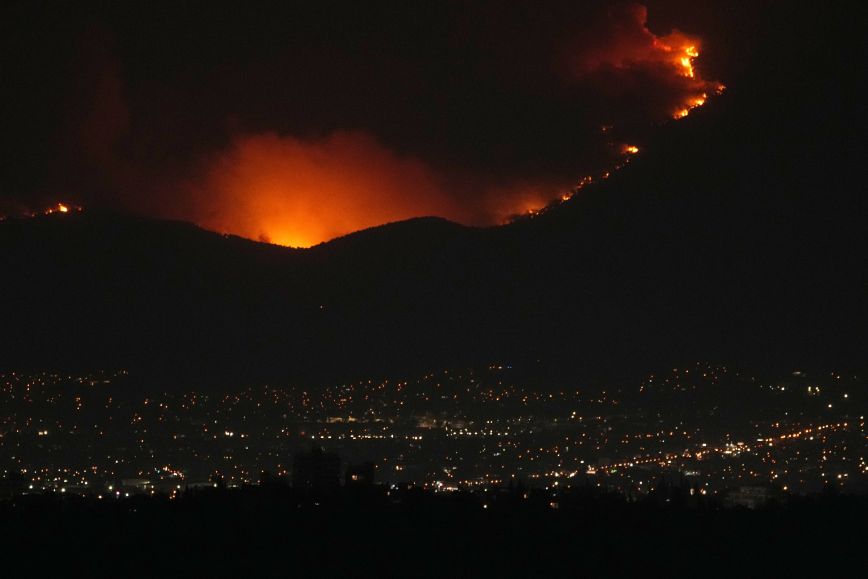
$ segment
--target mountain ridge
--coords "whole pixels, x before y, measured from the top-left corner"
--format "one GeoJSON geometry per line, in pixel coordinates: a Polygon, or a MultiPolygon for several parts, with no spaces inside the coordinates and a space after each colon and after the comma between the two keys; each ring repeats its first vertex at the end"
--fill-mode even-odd
{"type": "Polygon", "coordinates": [[[125,367],[165,381],[328,381],[500,361],[517,364],[546,363],[565,379],[604,378],[703,360],[774,368],[864,366],[864,348],[868,341],[868,265],[860,102],[855,98],[856,59],[829,60],[824,53],[800,52],[800,60],[789,58],[788,47],[798,46],[802,28],[771,27],[755,63],[727,81],[728,91],[681,120],[650,128],[635,140],[642,151],[628,166],[540,215],[497,228],[468,228],[431,217],[371,228],[306,250],[293,250],[152,220],[105,217],[102,227],[87,228],[101,218],[94,212],[0,223],[0,302],[6,306],[0,338],[0,367],[125,367]]]}

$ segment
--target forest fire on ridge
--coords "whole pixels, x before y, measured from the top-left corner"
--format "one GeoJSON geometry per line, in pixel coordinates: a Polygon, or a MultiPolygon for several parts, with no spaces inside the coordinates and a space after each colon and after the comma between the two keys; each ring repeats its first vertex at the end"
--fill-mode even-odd
{"type": "MultiPolygon", "coordinates": [[[[210,230],[288,246],[307,247],[366,228],[422,216],[438,216],[469,226],[494,226],[572,198],[577,191],[614,173],[647,147],[641,136],[649,127],[684,117],[724,89],[722,84],[704,79],[698,64],[702,40],[675,30],[659,36],[648,28],[646,8],[638,4],[615,4],[584,9],[565,5],[561,13],[546,11],[529,20],[523,11],[480,6],[478,12],[443,13],[437,28],[421,28],[411,37],[432,50],[407,53],[408,31],[417,21],[409,12],[379,44],[360,43],[334,50],[334,32],[343,25],[320,16],[308,16],[320,26],[311,28],[303,18],[293,29],[274,30],[274,41],[255,47],[250,62],[215,52],[206,66],[191,57],[165,54],[168,61],[185,61],[174,74],[155,68],[159,83],[130,82],[126,74],[142,68],[142,52],[112,41],[110,29],[84,37],[82,60],[71,65],[89,80],[77,84],[70,103],[62,103],[64,131],[42,180],[27,193],[14,193],[0,211],[9,215],[40,214],[58,189],[88,208],[191,222],[210,230]],[[306,31],[304,58],[287,40],[306,31]],[[214,96],[208,108],[190,105],[214,96]]],[[[51,212],[74,211],[66,202],[50,207],[51,212]]]]}
{"type": "MultiPolygon", "coordinates": [[[[198,188],[197,197],[208,197],[212,203],[198,215],[197,222],[203,227],[271,243],[294,247],[308,247],[361,229],[420,216],[435,215],[468,225],[487,226],[509,222],[514,216],[535,215],[550,205],[568,201],[580,190],[596,180],[591,176],[583,177],[576,185],[542,183],[538,186],[507,186],[470,207],[448,189],[448,176],[418,159],[402,158],[365,133],[335,133],[318,142],[274,135],[250,135],[236,141],[235,147],[208,169],[208,177],[198,188]]],[[[606,179],[640,153],[637,145],[623,145],[620,160],[599,174],[597,180],[606,179]]],[[[708,93],[687,97],[670,116],[675,119],[683,118],[707,101],[708,93]]],[[[685,75],[695,75],[691,56],[681,68],[685,75]]],[[[718,84],[717,93],[722,92],[723,86],[718,84]]],[[[684,54],[696,53],[693,47],[684,54]]]]}

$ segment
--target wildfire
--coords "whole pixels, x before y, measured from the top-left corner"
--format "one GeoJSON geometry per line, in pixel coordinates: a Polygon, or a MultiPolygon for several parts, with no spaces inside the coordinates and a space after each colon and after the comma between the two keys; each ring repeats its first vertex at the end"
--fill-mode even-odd
{"type": "Polygon", "coordinates": [[[684,56],[680,56],[680,64],[683,70],[682,74],[689,78],[695,78],[695,73],[693,65],[693,60],[699,56],[699,53],[695,46],[691,45],[683,49],[684,56]]]}
{"type": "Polygon", "coordinates": [[[696,74],[693,61],[700,55],[699,50],[695,44],[691,44],[677,48],[669,44],[671,38],[679,39],[681,35],[675,33],[665,38],[654,38],[654,48],[673,55],[672,60],[673,64],[677,67],[680,75],[692,79],[696,78],[696,74]]]}
{"type": "MultiPolygon", "coordinates": [[[[667,39],[655,38],[655,47],[667,53],[673,54],[673,63],[676,67],[680,76],[691,79],[698,80],[694,62],[700,55],[697,45],[693,43],[683,44],[677,48],[667,43],[667,39]]],[[[689,115],[692,110],[705,104],[708,98],[708,92],[704,90],[701,94],[691,97],[673,113],[673,119],[680,119],[689,115]]],[[[715,94],[720,94],[726,89],[722,83],[702,82],[714,90],[715,94]]],[[[667,38],[680,38],[679,34],[674,33],[667,38]]]]}
{"type": "Polygon", "coordinates": [[[6,214],[0,214],[0,222],[12,218],[33,218],[45,215],[50,215],[59,213],[66,214],[73,212],[79,212],[83,211],[83,207],[65,203],[59,202],[40,210],[21,210],[6,214]]]}
{"type": "MultiPolygon", "coordinates": [[[[677,110],[673,114],[673,118],[677,120],[685,117],[689,115],[690,111],[704,105],[708,98],[708,94],[703,92],[700,96],[694,97],[687,101],[685,105],[677,110]]],[[[715,87],[716,94],[720,94],[725,90],[725,86],[719,83],[715,87]]]]}
{"type": "Polygon", "coordinates": [[[287,246],[306,247],[364,228],[424,215],[437,215],[454,219],[461,216],[442,189],[434,171],[420,160],[401,155],[386,147],[371,135],[360,132],[337,132],[323,138],[309,140],[274,134],[259,134],[239,137],[231,150],[226,152],[217,163],[209,167],[207,178],[196,195],[208,201],[208,209],[197,215],[195,221],[206,228],[287,246]]]}
{"type": "MultiPolygon", "coordinates": [[[[69,213],[72,211],[79,212],[83,210],[82,207],[59,202],[55,204],[50,206],[43,211],[42,214],[47,215],[58,213],[69,213]]],[[[32,217],[37,215],[37,213],[32,213],[28,215],[32,217]]]]}
{"type": "MultiPolygon", "coordinates": [[[[502,167],[483,167],[481,171],[458,160],[428,159],[422,152],[404,151],[378,136],[376,127],[298,135],[267,131],[234,135],[226,149],[203,157],[193,176],[166,190],[167,199],[184,198],[185,203],[168,203],[159,216],[193,221],[206,228],[281,245],[307,247],[369,227],[426,215],[442,217],[468,225],[487,226],[509,221],[514,215],[536,216],[570,199],[582,188],[613,176],[641,153],[638,145],[615,140],[622,117],[626,126],[636,126],[634,119],[651,122],[683,118],[724,90],[724,85],[704,79],[697,61],[701,53],[701,40],[677,31],[659,37],[647,28],[647,9],[634,3],[611,9],[591,34],[577,34],[557,50],[558,85],[551,90],[581,88],[576,94],[599,93],[601,116],[590,119],[606,136],[592,146],[610,146],[607,166],[596,166],[576,183],[562,177],[571,169],[560,167],[551,174],[532,168],[525,174],[500,175],[502,167]]],[[[51,211],[66,212],[73,208],[59,203],[51,211]]],[[[567,99],[571,92],[557,93],[567,99]]]]}
{"type": "MultiPolygon", "coordinates": [[[[552,208],[558,205],[569,201],[583,189],[595,182],[594,177],[589,175],[581,178],[577,184],[569,191],[561,194],[559,198],[546,205],[538,205],[528,209],[523,213],[518,214],[517,217],[536,217],[545,213],[552,208]]],[[[599,176],[598,180],[606,180],[616,171],[623,169],[626,165],[630,163],[630,157],[639,153],[640,149],[638,146],[625,144],[620,148],[623,155],[622,159],[609,170],[603,171],[599,176]]],[[[504,222],[507,223],[515,219],[516,215],[504,222]]]]}

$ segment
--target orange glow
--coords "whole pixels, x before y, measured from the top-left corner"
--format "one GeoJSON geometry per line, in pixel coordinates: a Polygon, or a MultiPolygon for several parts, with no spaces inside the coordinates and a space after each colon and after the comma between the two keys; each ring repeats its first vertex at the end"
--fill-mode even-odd
{"type": "Polygon", "coordinates": [[[610,10],[607,22],[601,23],[599,35],[589,41],[593,44],[578,51],[572,61],[573,74],[579,77],[601,70],[626,75],[638,73],[652,77],[658,81],[660,89],[671,102],[671,109],[661,112],[677,119],[687,116],[691,110],[704,104],[709,93],[719,94],[725,88],[721,84],[703,79],[695,64],[701,53],[701,40],[676,30],[659,37],[647,28],[647,8],[638,4],[625,4],[610,10]]]}
{"type": "Polygon", "coordinates": [[[627,154],[635,154],[639,153],[639,149],[637,146],[633,145],[625,145],[623,148],[623,152],[627,154]]]}
{"type": "Polygon", "coordinates": [[[206,228],[293,247],[307,247],[360,229],[422,215],[454,215],[456,210],[441,190],[434,172],[423,163],[413,158],[402,157],[383,147],[374,137],[358,132],[337,132],[323,139],[310,141],[271,133],[238,138],[233,147],[206,168],[204,181],[195,187],[194,195],[202,204],[194,219],[206,228]]]}
{"type": "MultiPolygon", "coordinates": [[[[68,213],[74,210],[74,211],[78,212],[82,211],[82,207],[58,202],[42,211],[43,214],[47,215],[57,213],[68,213]]],[[[36,213],[32,213],[28,216],[33,216],[37,215],[36,213]]]]}
{"type": "Polygon", "coordinates": [[[696,43],[679,33],[673,32],[669,37],[655,38],[655,46],[666,53],[675,55],[676,60],[672,61],[681,76],[699,81],[698,88],[704,88],[702,93],[690,95],[686,98],[682,105],[677,108],[673,114],[673,118],[680,119],[688,116],[691,110],[704,105],[708,98],[708,94],[705,89],[712,88],[716,94],[721,94],[725,88],[721,83],[703,81],[697,77],[694,60],[701,55],[696,43]]]}
{"type": "Polygon", "coordinates": [[[216,157],[206,160],[198,179],[186,184],[179,194],[193,200],[186,208],[170,207],[161,213],[164,217],[191,220],[207,229],[291,247],[309,247],[362,229],[421,216],[437,216],[468,225],[495,225],[521,214],[534,214],[561,195],[568,185],[552,183],[519,183],[493,184],[472,176],[456,176],[409,156],[403,156],[389,149],[368,133],[340,131],[319,139],[308,140],[271,133],[245,135],[237,138],[231,148],[216,157]]]}
{"type": "Polygon", "coordinates": [[[23,208],[16,211],[5,214],[0,214],[0,222],[12,218],[34,218],[43,215],[50,215],[58,213],[66,214],[73,212],[80,212],[84,210],[81,206],[62,203],[57,203],[40,210],[27,209],[23,208]]]}
{"type": "Polygon", "coordinates": [[[674,32],[667,37],[655,37],[653,43],[653,48],[665,55],[664,60],[667,60],[675,66],[679,75],[687,78],[696,79],[696,74],[693,61],[700,55],[694,39],[691,39],[678,32],[674,32]]]}
{"type": "MultiPolygon", "coordinates": [[[[699,96],[693,97],[689,99],[684,106],[676,110],[673,114],[673,119],[680,119],[689,115],[692,110],[704,105],[707,101],[708,97],[708,93],[703,93],[699,96]]],[[[724,85],[718,83],[714,86],[716,94],[721,94],[725,89],[724,85]]]]}

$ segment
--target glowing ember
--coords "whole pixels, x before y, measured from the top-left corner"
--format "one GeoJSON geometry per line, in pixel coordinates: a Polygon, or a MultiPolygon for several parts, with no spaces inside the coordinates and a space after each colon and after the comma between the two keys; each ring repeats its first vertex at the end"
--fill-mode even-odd
{"type": "Polygon", "coordinates": [[[84,209],[80,206],[63,203],[57,203],[41,210],[24,209],[5,214],[0,214],[0,222],[9,219],[33,218],[45,215],[50,215],[59,213],[66,214],[74,212],[80,212],[84,209]]]}
{"type": "MultiPolygon", "coordinates": [[[[81,212],[83,207],[62,203],[60,202],[47,208],[41,213],[47,215],[57,213],[69,213],[72,211],[81,212]]],[[[37,215],[37,213],[31,213],[26,215],[32,217],[37,215]]]]}
{"type": "MultiPolygon", "coordinates": [[[[687,101],[686,105],[680,108],[673,113],[673,119],[680,119],[689,115],[690,111],[703,105],[707,102],[708,94],[704,92],[700,95],[692,98],[687,101]]],[[[725,85],[718,83],[714,84],[715,94],[722,94],[725,89],[725,85]]]]}
{"type": "Polygon", "coordinates": [[[633,145],[625,145],[623,148],[623,152],[627,154],[635,154],[639,153],[639,149],[637,146],[633,145]]]}

